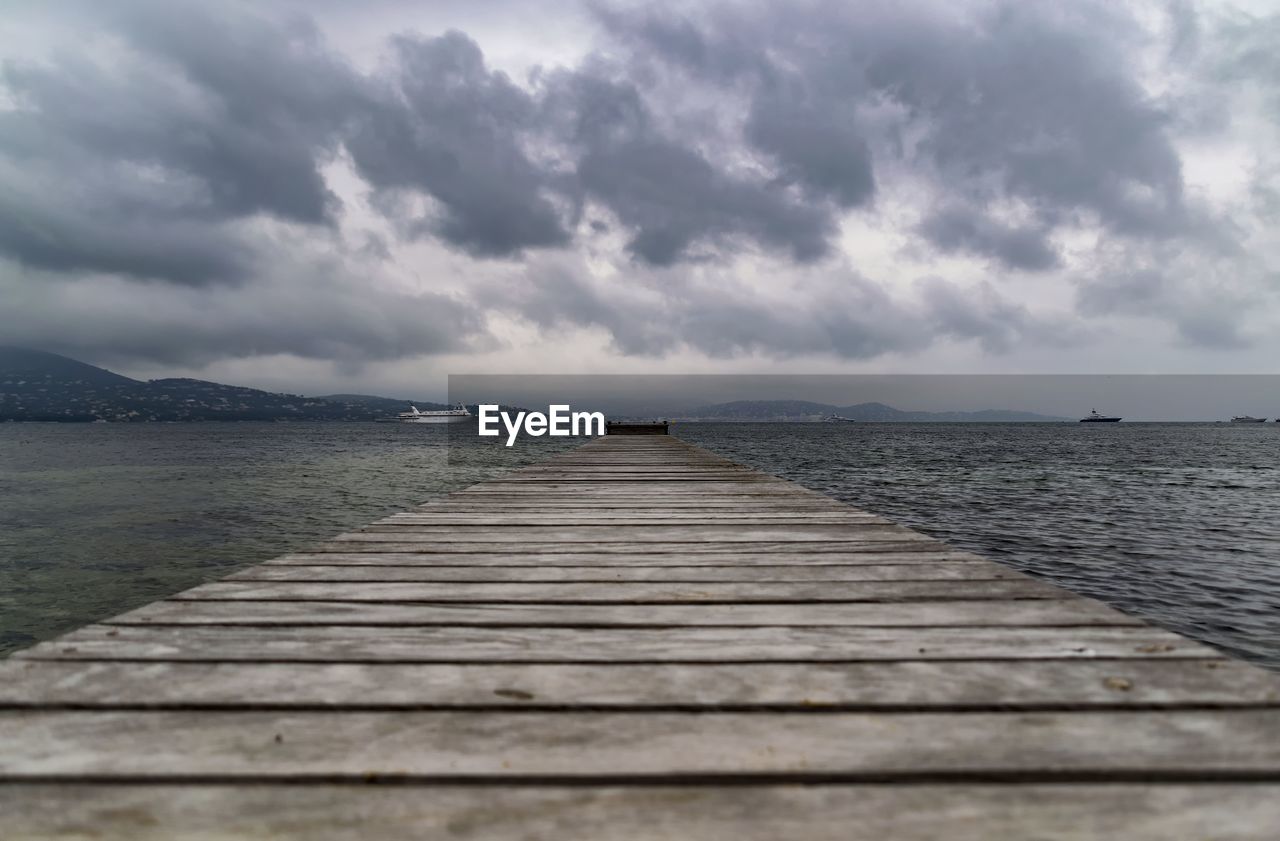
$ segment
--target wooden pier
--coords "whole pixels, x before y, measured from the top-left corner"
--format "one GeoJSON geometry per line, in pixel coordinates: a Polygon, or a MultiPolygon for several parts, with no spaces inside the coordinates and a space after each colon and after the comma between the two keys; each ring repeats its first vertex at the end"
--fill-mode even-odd
{"type": "Polygon", "coordinates": [[[778,478],[758,473],[669,436],[613,436],[287,556],[27,649],[0,663],[0,838],[185,838],[784,839],[991,841],[995,839],[1273,839],[1280,836],[1280,677],[778,478]]]}

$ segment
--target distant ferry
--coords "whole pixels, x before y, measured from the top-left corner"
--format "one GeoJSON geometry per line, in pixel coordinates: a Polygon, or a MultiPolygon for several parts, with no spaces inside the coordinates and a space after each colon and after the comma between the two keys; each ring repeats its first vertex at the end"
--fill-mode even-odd
{"type": "Polygon", "coordinates": [[[1243,416],[1235,416],[1231,418],[1231,423],[1262,423],[1266,421],[1266,418],[1262,418],[1245,415],[1243,416]]]}
{"type": "Polygon", "coordinates": [[[1096,409],[1092,409],[1090,414],[1078,421],[1084,423],[1112,423],[1121,421],[1122,417],[1112,416],[1105,416],[1098,413],[1096,409]]]}
{"type": "Polygon", "coordinates": [[[853,423],[857,422],[855,419],[833,414],[826,417],[827,422],[838,422],[853,423]]]}
{"type": "Polygon", "coordinates": [[[382,419],[388,422],[423,424],[430,423],[453,423],[465,421],[473,417],[467,408],[461,404],[453,408],[442,410],[419,411],[412,403],[409,411],[400,413],[393,418],[382,419]]]}

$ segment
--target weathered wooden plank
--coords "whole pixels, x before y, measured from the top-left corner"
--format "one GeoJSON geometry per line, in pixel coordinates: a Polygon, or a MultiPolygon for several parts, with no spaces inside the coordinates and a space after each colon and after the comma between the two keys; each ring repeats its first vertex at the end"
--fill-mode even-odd
{"type": "Polygon", "coordinates": [[[792,556],[806,554],[816,557],[844,556],[859,552],[887,552],[899,550],[910,552],[939,552],[954,551],[944,543],[920,536],[915,537],[856,541],[766,542],[707,543],[703,542],[665,543],[656,542],[640,544],[623,540],[604,542],[533,542],[477,540],[473,541],[397,540],[393,534],[390,541],[379,540],[375,534],[371,539],[353,539],[320,543],[310,548],[311,552],[332,552],[347,553],[364,552],[393,553],[412,552],[442,554],[451,553],[506,553],[512,557],[554,554],[633,555],[639,552],[681,555],[685,557],[704,555],[724,556],[730,553],[769,555],[791,561],[792,556]]]}
{"type": "Polygon", "coordinates": [[[17,661],[0,662],[0,706],[164,707],[397,708],[472,707],[794,709],[989,709],[1209,707],[1280,705],[1280,676],[1227,659],[1185,660],[819,663],[809,664],[430,664],[172,663],[17,661]]]}
{"type": "Polygon", "coordinates": [[[708,568],[731,564],[741,567],[776,567],[824,569],[839,566],[876,565],[969,565],[987,567],[991,562],[972,554],[952,549],[919,549],[918,543],[838,553],[775,553],[735,550],[654,553],[650,552],[511,552],[387,551],[349,552],[331,551],[326,547],[320,551],[288,554],[265,562],[263,566],[301,564],[350,565],[435,566],[563,566],[611,568],[640,567],[685,567],[708,568]]]}
{"type": "Polygon", "coordinates": [[[565,483],[588,482],[596,483],[608,480],[630,483],[641,483],[654,480],[690,483],[700,482],[733,483],[748,485],[770,484],[779,481],[742,468],[736,468],[713,465],[666,466],[658,465],[629,465],[607,466],[580,465],[561,468],[549,467],[529,468],[507,474],[497,481],[509,486],[531,481],[565,483]]]}
{"type": "Polygon", "coordinates": [[[761,483],[649,481],[625,482],[621,481],[573,482],[558,483],[545,481],[504,483],[494,479],[492,483],[450,495],[448,499],[467,502],[487,501],[508,497],[532,498],[544,495],[548,498],[582,503],[597,498],[607,501],[655,502],[663,498],[689,502],[709,498],[713,501],[732,501],[787,504],[829,505],[834,502],[831,498],[808,492],[795,493],[785,485],[761,483]]]}
{"type": "Polygon", "coordinates": [[[543,509],[555,511],[568,510],[587,512],[613,513],[618,511],[658,513],[667,512],[696,514],[700,512],[731,513],[742,511],[780,514],[840,514],[843,506],[833,500],[810,500],[788,497],[767,498],[743,498],[714,495],[655,495],[650,498],[626,494],[609,497],[596,494],[585,497],[581,495],[563,496],[535,493],[518,494],[489,495],[482,498],[460,497],[446,497],[420,505],[410,511],[424,513],[455,511],[493,512],[495,505],[505,510],[543,509]]]}
{"type": "Polygon", "coordinates": [[[791,494],[782,489],[759,487],[733,490],[726,488],[674,488],[668,483],[645,483],[648,488],[633,488],[619,484],[604,486],[589,486],[579,483],[577,487],[556,488],[540,483],[523,483],[518,487],[495,487],[480,491],[469,491],[447,498],[452,501],[471,504],[494,503],[504,500],[562,502],[584,506],[598,502],[604,505],[612,503],[628,506],[659,504],[664,500],[691,505],[702,503],[722,505],[733,502],[744,505],[808,508],[834,510],[839,504],[827,497],[791,494]]]}
{"type": "Polygon", "coordinates": [[[454,544],[467,542],[514,543],[624,542],[637,546],[649,543],[716,543],[723,544],[772,542],[803,543],[837,540],[847,541],[928,539],[901,526],[869,522],[836,526],[800,524],[794,525],[672,526],[643,525],[557,526],[471,526],[461,525],[445,527],[402,525],[371,526],[360,531],[341,534],[334,538],[334,542],[434,542],[454,544]]]}
{"type": "Polygon", "coordinates": [[[553,838],[568,841],[650,841],[664,838],[685,841],[772,841],[799,837],[811,841],[988,841],[1017,838],[1044,841],[1212,839],[1216,841],[1272,841],[1280,818],[1280,786],[1269,784],[1106,784],[1006,785],[968,784],[894,786],[854,785],[691,787],[676,786],[566,787],[195,785],[144,786],[12,785],[0,787],[0,808],[13,839],[104,839],[108,841],[169,841],[174,838],[305,838],[311,841],[365,841],[369,839],[442,838],[524,841],[553,838]]]}
{"type": "Polygon", "coordinates": [[[184,591],[173,598],[184,600],[308,600],[396,602],[518,602],[600,604],[630,604],[692,602],[778,603],[783,602],[835,602],[980,599],[1076,599],[1058,587],[1028,578],[989,581],[714,582],[679,583],[645,582],[417,582],[395,583],[362,582],[218,581],[184,591]]]}
{"type": "Polygon", "coordinates": [[[383,526],[488,527],[530,527],[555,528],[581,526],[595,526],[599,527],[649,525],[710,526],[775,524],[818,525],[834,525],[889,522],[873,515],[853,515],[810,512],[778,513],[774,512],[744,513],[735,509],[719,513],[696,511],[681,513],[657,510],[632,512],[625,515],[602,513],[588,508],[567,513],[541,512],[536,514],[508,513],[496,514],[488,507],[485,511],[424,513],[401,513],[384,518],[371,525],[383,526]]]}
{"type": "Polygon", "coordinates": [[[922,780],[1033,776],[1071,781],[1134,777],[1135,768],[1147,779],[1247,778],[1280,782],[1280,709],[1235,709],[1204,711],[1112,711],[968,713],[715,713],[581,712],[571,716],[539,712],[338,712],[0,711],[0,777],[7,780],[173,778],[364,780],[370,775],[423,779],[512,778],[577,779],[600,785],[612,778],[762,776],[799,781],[831,779],[922,780]]]}
{"type": "Polygon", "coordinates": [[[498,491],[534,493],[543,488],[587,494],[608,485],[608,492],[615,493],[625,490],[640,492],[661,493],[668,489],[692,495],[701,492],[728,496],[739,495],[746,496],[763,495],[774,497],[786,495],[784,486],[761,480],[724,474],[715,474],[700,470],[686,473],[600,474],[588,475],[576,473],[547,473],[536,475],[511,476],[495,481],[496,487],[487,489],[485,493],[498,491]]]}
{"type": "MultiPolygon", "coordinates": [[[[641,485],[647,483],[664,486],[680,483],[693,487],[700,485],[722,486],[731,484],[743,488],[768,485],[767,481],[732,474],[728,472],[715,473],[703,471],[692,471],[688,473],[658,472],[617,476],[618,481],[627,484],[641,485]]],[[[558,487],[591,486],[600,484],[612,477],[595,475],[591,476],[568,473],[552,473],[539,475],[511,475],[496,481],[507,487],[554,485],[558,487]]]]}
{"type": "Polygon", "coordinates": [[[733,509],[792,512],[839,513],[843,505],[829,498],[770,494],[733,495],[713,493],[665,493],[639,494],[631,492],[607,493],[597,490],[590,493],[577,493],[548,491],[544,494],[540,488],[535,490],[457,494],[436,499],[409,510],[423,512],[454,508],[479,509],[495,505],[565,507],[583,510],[633,509],[648,510],[697,510],[720,511],[733,509]]]}
{"type": "MultiPolygon", "coordinates": [[[[580,501],[570,512],[558,511],[571,506],[562,504],[546,505],[546,517],[580,517],[589,524],[593,522],[621,520],[636,524],[710,520],[716,523],[746,519],[762,522],[786,521],[843,523],[883,520],[877,515],[857,510],[810,506],[802,508],[743,512],[735,506],[725,505],[719,508],[701,508],[669,509],[657,505],[647,506],[634,503],[626,507],[632,510],[624,515],[580,501]]],[[[384,519],[391,522],[401,521],[425,523],[439,521],[451,523],[455,518],[465,518],[469,521],[505,525],[527,520],[529,525],[543,524],[543,520],[521,513],[495,509],[486,503],[449,502],[395,513],[384,519]]],[[[512,504],[535,505],[548,502],[536,497],[511,498],[512,504]]]]}
{"type": "MultiPolygon", "coordinates": [[[[680,475],[677,468],[663,473],[676,477],[671,480],[676,490],[701,492],[713,485],[735,493],[789,493],[797,496],[822,497],[821,493],[795,484],[774,476],[746,471],[727,471],[711,466],[693,466],[680,475]],[[681,476],[700,476],[710,480],[701,482],[681,476]]],[[[485,482],[452,492],[458,495],[504,490],[528,489],[527,482],[521,481],[528,475],[521,472],[513,472],[494,477],[485,482]]],[[[641,490],[654,491],[646,475],[638,478],[620,474],[585,476],[566,471],[561,474],[567,476],[577,475],[599,485],[610,486],[610,490],[633,487],[641,490]]],[[[579,490],[580,482],[564,481],[559,483],[567,490],[579,490]]],[[[539,483],[554,485],[558,483],[553,480],[539,483]]]]}
{"type": "Polygon", "coordinates": [[[501,566],[456,565],[321,565],[317,563],[303,565],[259,564],[228,576],[223,581],[396,582],[481,582],[485,581],[566,582],[770,582],[931,581],[980,581],[1021,579],[1022,574],[991,563],[860,564],[729,566],[614,566],[610,567],[571,565],[501,566]]]}
{"type": "Polygon", "coordinates": [[[816,519],[838,517],[826,509],[812,506],[731,504],[715,505],[683,504],[673,501],[666,505],[611,505],[603,503],[584,508],[581,504],[558,503],[552,500],[541,501],[533,499],[516,500],[506,499],[500,502],[442,506],[432,509],[415,509],[415,513],[468,516],[500,509],[517,518],[539,517],[552,521],[581,516],[594,516],[601,522],[625,519],[641,522],[680,522],[702,518],[717,519],[723,516],[730,523],[743,519],[758,521],[765,517],[768,522],[784,521],[793,516],[811,516],[816,519]]]}
{"type": "Polygon", "coordinates": [[[78,660],[124,659],[189,661],[412,662],[837,662],[888,660],[1162,658],[1219,657],[1214,650],[1171,633],[1147,627],[1037,627],[939,628],[789,627],[569,629],[565,628],[387,627],[296,627],[118,626],[92,625],[13,655],[18,658],[78,660]]]}
{"type": "Polygon", "coordinates": [[[845,626],[877,627],[1040,626],[1139,626],[1141,622],[1098,603],[1072,600],[985,600],[913,603],[908,611],[899,604],[871,603],[761,604],[635,604],[441,603],[421,604],[338,601],[280,601],[262,600],[170,600],[153,603],[106,621],[109,625],[168,624],[245,625],[445,625],[548,627],[600,627],[763,626],[786,627],[845,626]]]}

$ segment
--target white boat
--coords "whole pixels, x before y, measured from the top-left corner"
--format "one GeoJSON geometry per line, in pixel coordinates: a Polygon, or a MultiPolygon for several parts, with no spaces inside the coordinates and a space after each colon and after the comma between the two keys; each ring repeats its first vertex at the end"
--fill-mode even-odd
{"type": "Polygon", "coordinates": [[[1090,414],[1078,421],[1084,423],[1111,423],[1120,422],[1123,418],[1116,416],[1106,416],[1098,413],[1096,409],[1092,409],[1090,414]]]}
{"type": "Polygon", "coordinates": [[[449,409],[421,411],[411,404],[408,412],[399,413],[394,420],[401,423],[427,424],[452,423],[465,421],[473,417],[467,408],[461,404],[449,409]]]}
{"type": "Polygon", "coordinates": [[[1266,421],[1266,418],[1262,418],[1245,415],[1243,416],[1235,416],[1231,418],[1231,423],[1262,423],[1266,421]]]}
{"type": "Polygon", "coordinates": [[[857,422],[856,419],[834,414],[828,416],[824,419],[828,422],[839,423],[853,423],[857,422]]]}

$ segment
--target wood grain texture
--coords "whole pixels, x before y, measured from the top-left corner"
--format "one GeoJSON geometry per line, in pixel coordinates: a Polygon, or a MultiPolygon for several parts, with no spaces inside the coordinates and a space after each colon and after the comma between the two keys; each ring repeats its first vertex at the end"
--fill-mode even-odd
{"type": "Polygon", "coordinates": [[[865,564],[722,566],[633,566],[531,565],[515,566],[435,565],[261,564],[228,576],[224,581],[361,582],[405,583],[418,582],[673,582],[698,583],[740,582],[778,583],[789,582],[973,581],[1017,580],[1021,574],[994,564],[979,563],[865,564]]]}
{"type": "Polygon", "coordinates": [[[1127,841],[1273,841],[1280,818],[1280,786],[1269,784],[1150,785],[1109,783],[1005,786],[985,784],[887,786],[883,785],[542,787],[203,785],[0,785],[0,806],[11,841],[57,838],[66,841],[170,841],[175,838],[252,839],[302,838],[311,841],[398,841],[405,838],[481,838],[496,841],[559,839],[566,841],[651,841],[668,838],[683,841],[940,841],[1095,841],[1112,838],[1127,841]]]}
{"type": "Polygon", "coordinates": [[[229,626],[90,626],[15,654],[16,658],[88,660],[114,659],[188,661],[413,662],[834,662],[894,660],[1197,658],[1218,656],[1212,649],[1164,631],[1138,625],[1126,627],[878,627],[731,627],[629,628],[340,626],[229,626]]]}
{"type": "Polygon", "coordinates": [[[436,707],[589,708],[795,709],[808,710],[851,708],[933,710],[990,709],[996,697],[1002,709],[1259,706],[1280,703],[1280,676],[1227,659],[1193,660],[906,662],[734,664],[456,664],[76,662],[14,660],[0,663],[0,707],[45,706],[160,708],[432,708],[436,707]]]}
{"type": "Polygon", "coordinates": [[[442,602],[421,604],[360,601],[175,599],[154,603],[103,622],[112,626],[157,624],[208,625],[325,625],[583,627],[608,628],[645,627],[785,627],[854,626],[877,628],[904,627],[939,627],[1126,626],[1141,627],[1141,622],[1095,602],[1068,600],[963,600],[911,603],[912,610],[903,610],[901,603],[813,603],[805,605],[758,603],[714,604],[520,603],[442,602]]]}
{"type": "Polygon", "coordinates": [[[528,547],[509,552],[481,551],[476,552],[438,551],[438,547],[410,547],[404,550],[388,551],[384,547],[363,552],[349,551],[353,546],[322,546],[319,551],[293,553],[268,561],[264,565],[314,564],[454,566],[575,566],[620,567],[628,566],[709,567],[729,565],[744,567],[752,566],[825,567],[836,565],[875,564],[989,563],[975,555],[945,547],[920,549],[917,544],[883,546],[832,553],[757,552],[716,547],[684,546],[680,552],[629,551],[624,547],[608,552],[530,551],[528,547]]]}
{"type": "Polygon", "coordinates": [[[622,525],[631,526],[648,524],[710,526],[733,524],[755,525],[765,523],[835,525],[889,522],[881,518],[860,512],[841,512],[831,513],[798,511],[790,512],[766,511],[747,513],[732,509],[719,513],[704,510],[700,511],[677,512],[651,509],[635,509],[623,514],[612,511],[580,510],[559,511],[549,508],[533,513],[494,513],[492,506],[476,510],[406,513],[396,514],[378,521],[374,525],[459,526],[541,527],[622,525]]]}
{"type": "Polygon", "coordinates": [[[473,540],[445,542],[425,539],[408,540],[392,535],[368,535],[367,539],[351,536],[319,544],[309,549],[309,553],[412,553],[436,555],[477,554],[505,554],[508,558],[528,556],[570,555],[606,558],[613,555],[660,554],[685,558],[707,555],[721,557],[728,555],[753,556],[769,556],[775,564],[780,557],[807,556],[819,561],[830,562],[833,557],[844,557],[861,553],[903,552],[907,553],[946,552],[949,546],[924,536],[882,536],[875,539],[807,542],[743,541],[709,543],[696,541],[634,543],[623,540],[591,542],[579,541],[515,542],[508,540],[473,540]]]}
{"type": "Polygon", "coordinates": [[[0,779],[38,781],[50,777],[129,780],[136,777],[283,779],[359,782],[371,774],[390,778],[456,780],[478,777],[519,777],[606,783],[611,779],[752,777],[800,781],[829,779],[926,781],[980,775],[1085,781],[1111,775],[1126,780],[1139,769],[1146,779],[1239,778],[1280,781],[1280,709],[1249,710],[953,713],[650,713],[578,712],[572,715],[538,712],[240,712],[0,711],[0,779]]]}
{"type": "Polygon", "coordinates": [[[689,526],[611,525],[587,526],[382,526],[338,535],[334,541],[383,542],[406,542],[415,541],[454,544],[466,542],[530,544],[535,543],[623,543],[636,546],[652,543],[799,543],[824,543],[830,540],[848,541],[915,540],[919,535],[902,527],[871,522],[840,525],[779,524],[773,525],[689,526]]]}
{"type": "Polygon", "coordinates": [[[219,581],[186,591],[178,596],[184,600],[305,600],[397,602],[508,602],[614,604],[698,602],[713,603],[747,603],[905,601],[923,601],[980,599],[1069,599],[1069,593],[1046,583],[1030,579],[982,581],[702,582],[691,583],[619,582],[411,582],[390,583],[366,582],[219,581]]]}

